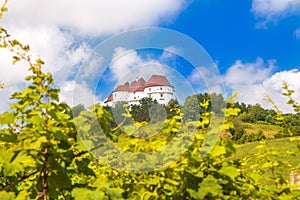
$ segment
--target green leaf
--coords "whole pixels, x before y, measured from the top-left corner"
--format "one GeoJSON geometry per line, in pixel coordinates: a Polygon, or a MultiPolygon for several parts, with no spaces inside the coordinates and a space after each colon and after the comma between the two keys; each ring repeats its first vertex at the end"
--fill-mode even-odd
{"type": "Polygon", "coordinates": [[[93,191],[86,188],[76,188],[72,190],[72,196],[77,200],[88,200],[105,199],[109,199],[105,196],[104,192],[96,190],[97,191],[93,191]]]}
{"type": "Polygon", "coordinates": [[[1,10],[1,12],[7,12],[8,11],[7,7],[2,7],[1,10]]]}
{"type": "Polygon", "coordinates": [[[291,105],[295,104],[295,101],[294,100],[290,100],[286,103],[291,105]]]}
{"type": "Polygon", "coordinates": [[[229,176],[233,181],[238,175],[239,177],[240,173],[237,168],[230,166],[225,166],[227,167],[223,167],[218,171],[221,173],[227,176],[229,176]]]}
{"type": "Polygon", "coordinates": [[[67,188],[71,188],[71,181],[69,177],[66,173],[65,171],[61,170],[55,172],[53,171],[48,179],[49,183],[49,187],[64,188],[69,189],[67,188]]]}
{"type": "Polygon", "coordinates": [[[0,133],[0,141],[5,142],[12,142],[16,141],[17,137],[17,135],[15,134],[7,133],[3,131],[0,133]]]}
{"type": "Polygon", "coordinates": [[[276,167],[280,164],[276,161],[274,162],[267,162],[262,165],[262,168],[269,168],[276,167]]]}
{"type": "Polygon", "coordinates": [[[222,196],[222,186],[218,184],[218,181],[211,175],[210,175],[200,183],[199,186],[198,192],[200,199],[203,199],[209,194],[214,197],[222,196]]]}
{"type": "Polygon", "coordinates": [[[14,200],[15,198],[14,194],[11,192],[7,193],[9,192],[4,191],[0,191],[0,199],[3,200],[14,200]]]}
{"type": "Polygon", "coordinates": [[[21,58],[17,56],[13,56],[13,64],[15,64],[17,62],[21,60],[21,58]]]}
{"type": "Polygon", "coordinates": [[[78,170],[79,173],[82,173],[86,175],[94,175],[94,174],[93,170],[89,167],[89,162],[90,164],[91,160],[87,158],[83,158],[82,160],[76,160],[76,163],[78,170]]]}
{"type": "Polygon", "coordinates": [[[7,112],[1,115],[0,116],[0,124],[2,125],[9,124],[13,123],[15,118],[15,114],[10,112],[7,112]]]}
{"type": "Polygon", "coordinates": [[[218,146],[214,146],[216,147],[212,150],[211,155],[216,157],[222,155],[226,154],[226,150],[224,146],[222,146],[216,145],[218,146]]]}
{"type": "Polygon", "coordinates": [[[122,197],[124,190],[121,188],[108,188],[106,192],[107,192],[107,193],[111,199],[123,199],[123,195],[122,197]]]}
{"type": "Polygon", "coordinates": [[[30,197],[29,198],[29,193],[28,192],[23,190],[23,192],[22,190],[14,200],[20,200],[29,199],[30,197]]]}
{"type": "Polygon", "coordinates": [[[36,63],[40,65],[46,64],[42,61],[39,57],[39,59],[36,59],[36,63]]]}

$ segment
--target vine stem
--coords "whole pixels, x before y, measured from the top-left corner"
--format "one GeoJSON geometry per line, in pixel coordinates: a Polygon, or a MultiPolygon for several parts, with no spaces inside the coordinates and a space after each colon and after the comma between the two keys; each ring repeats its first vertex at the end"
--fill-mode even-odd
{"type": "Polygon", "coordinates": [[[23,181],[37,173],[39,171],[35,171],[27,175],[23,176],[19,179],[15,181],[5,188],[6,191],[8,191],[13,187],[19,183],[23,181]]]}

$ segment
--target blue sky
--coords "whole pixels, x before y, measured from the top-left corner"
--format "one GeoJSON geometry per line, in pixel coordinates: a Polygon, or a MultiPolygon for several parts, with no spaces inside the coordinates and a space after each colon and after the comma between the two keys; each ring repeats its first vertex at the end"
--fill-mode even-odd
{"type": "MultiPolygon", "coordinates": [[[[76,2],[69,0],[60,1],[54,0],[42,6],[38,0],[17,1],[9,1],[8,6],[9,11],[1,21],[1,25],[7,28],[12,36],[24,43],[30,44],[33,54],[41,57],[46,63],[44,70],[52,72],[61,91],[60,98],[71,105],[81,102],[91,104],[103,100],[117,84],[134,79],[137,76],[142,76],[146,79],[153,73],[168,75],[173,85],[177,84],[178,92],[182,92],[182,96],[202,91],[203,82],[208,82],[211,92],[223,92],[227,96],[231,95],[234,90],[240,93],[237,100],[252,104],[259,103],[266,107],[270,106],[261,99],[267,95],[272,97],[279,107],[288,112],[292,111],[285,105],[286,99],[281,96],[281,87],[282,81],[287,81],[292,89],[299,91],[293,96],[300,101],[300,0],[171,0],[118,0],[104,1],[90,0],[76,2]],[[110,40],[112,36],[135,29],[141,29],[146,27],[157,27],[177,31],[196,41],[206,50],[212,60],[202,65],[201,62],[191,67],[185,57],[190,57],[196,60],[207,59],[206,54],[188,48],[180,49],[180,45],[184,46],[185,41],[178,41],[174,40],[174,44],[168,42],[168,46],[163,46],[164,40],[161,40],[160,51],[134,50],[134,42],[130,40],[120,40],[109,53],[101,46],[103,41],[110,40]],[[108,71],[103,77],[101,73],[108,67],[108,71]],[[213,83],[221,79],[223,85],[213,83]],[[144,66],[138,70],[137,66],[144,66]],[[97,81],[102,80],[104,85],[97,81]],[[221,74],[216,73],[217,68],[221,74]]],[[[24,87],[24,76],[28,74],[27,69],[21,66],[11,67],[11,60],[0,60],[1,71],[0,78],[4,83],[13,85],[0,93],[0,99],[8,99],[10,94],[24,87]]],[[[8,108],[9,101],[2,100],[0,104],[0,111],[8,108]]],[[[4,58],[9,58],[9,53],[0,51],[4,58]]],[[[173,38],[165,37],[166,41],[173,38]]]]}
{"type": "Polygon", "coordinates": [[[278,71],[286,69],[292,69],[299,66],[300,62],[300,40],[297,39],[294,32],[300,25],[300,15],[293,15],[280,19],[276,22],[267,24],[267,27],[257,28],[257,24],[266,19],[259,18],[251,11],[252,1],[248,0],[232,0],[222,1],[216,0],[204,1],[196,0],[185,10],[180,14],[174,23],[165,27],[179,31],[188,35],[196,40],[207,50],[214,60],[218,61],[221,72],[225,73],[227,68],[233,64],[238,58],[246,62],[253,62],[258,56],[265,60],[276,59],[278,66],[274,71],[278,71]]]}

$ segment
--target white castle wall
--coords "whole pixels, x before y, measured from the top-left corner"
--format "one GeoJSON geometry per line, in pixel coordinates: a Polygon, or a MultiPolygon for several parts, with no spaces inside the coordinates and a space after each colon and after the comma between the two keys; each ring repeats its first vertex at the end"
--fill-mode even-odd
{"type": "Polygon", "coordinates": [[[147,95],[148,96],[154,100],[154,99],[158,101],[159,104],[167,104],[170,100],[174,98],[174,88],[170,86],[151,86],[153,87],[148,87],[144,90],[147,95]]]}
{"type": "Polygon", "coordinates": [[[130,94],[126,91],[116,91],[112,93],[113,97],[113,102],[124,101],[128,101],[129,95],[130,94]]]}
{"type": "Polygon", "coordinates": [[[148,97],[147,94],[143,91],[138,91],[130,93],[128,100],[127,100],[130,105],[138,105],[140,100],[143,98],[148,97]]]}
{"type": "Polygon", "coordinates": [[[123,101],[128,102],[129,105],[138,105],[140,100],[143,98],[148,97],[158,101],[159,104],[166,104],[172,99],[174,99],[174,95],[175,91],[173,86],[148,86],[142,91],[128,92],[130,91],[116,91],[112,93],[112,98],[113,100],[106,103],[107,106],[113,106],[118,102],[123,101]]]}

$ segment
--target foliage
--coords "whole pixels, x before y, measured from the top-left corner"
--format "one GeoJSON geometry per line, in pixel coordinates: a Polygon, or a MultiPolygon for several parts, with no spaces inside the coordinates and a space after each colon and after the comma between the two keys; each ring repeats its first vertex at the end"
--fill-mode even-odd
{"type": "Polygon", "coordinates": [[[222,94],[219,94],[213,93],[211,94],[210,95],[211,107],[211,111],[217,115],[223,115],[224,113],[223,114],[223,109],[226,108],[226,102],[222,94]]]}
{"type": "Polygon", "coordinates": [[[161,112],[153,110],[153,108],[159,108],[160,107],[157,101],[158,100],[152,100],[152,98],[149,98],[145,97],[140,100],[140,104],[138,105],[133,105],[131,108],[131,113],[134,120],[138,122],[150,122],[151,118],[153,120],[157,117],[160,119],[164,119],[165,117],[165,110],[161,110],[161,112]],[[154,115],[155,116],[151,116],[151,108],[152,110],[154,115]],[[160,115],[161,114],[163,115],[160,115]]]}
{"type": "Polygon", "coordinates": [[[166,118],[169,119],[170,119],[176,115],[177,113],[176,114],[176,109],[180,108],[180,106],[178,100],[174,99],[171,99],[165,107],[165,110],[167,114],[166,118]]]}
{"type": "Polygon", "coordinates": [[[5,48],[14,53],[13,63],[23,60],[29,64],[29,70],[33,73],[25,78],[29,83],[29,86],[21,92],[17,92],[12,95],[14,102],[10,106],[10,111],[1,114],[0,119],[0,125],[4,127],[0,131],[1,150],[0,163],[0,175],[1,173],[0,190],[7,192],[1,194],[22,199],[26,198],[55,199],[60,197],[71,198],[70,191],[79,186],[73,183],[73,175],[77,173],[79,177],[83,170],[89,169],[88,162],[81,162],[82,158],[76,156],[77,146],[77,136],[75,128],[70,115],[70,107],[64,103],[59,103],[59,89],[54,86],[54,81],[51,74],[41,72],[41,66],[45,63],[40,59],[36,59],[35,62],[31,61],[28,45],[23,45],[15,40],[11,40],[6,30],[1,29],[1,47],[5,48]]]}
{"type": "Polygon", "coordinates": [[[262,132],[261,130],[259,133],[253,133],[247,134],[243,134],[239,140],[236,142],[239,144],[243,144],[247,142],[261,141],[262,140],[266,139],[266,137],[262,132]]]}
{"type": "Polygon", "coordinates": [[[274,110],[270,110],[262,108],[259,104],[255,104],[257,105],[248,105],[247,110],[248,111],[243,112],[238,118],[244,122],[251,123],[255,123],[259,121],[264,122],[271,124],[275,122],[276,113],[274,110]]]}
{"type": "Polygon", "coordinates": [[[190,120],[191,121],[199,121],[201,113],[200,108],[200,106],[197,98],[196,95],[192,95],[192,96],[187,97],[183,105],[182,106],[182,111],[184,115],[184,116],[183,120],[186,121],[190,120]]]}
{"type": "Polygon", "coordinates": [[[72,116],[71,117],[75,118],[79,116],[80,113],[84,110],[85,110],[85,109],[84,105],[80,104],[78,105],[77,105],[73,107],[72,108],[70,113],[68,113],[72,116]]]}
{"type": "MultiPolygon", "coordinates": [[[[32,74],[25,79],[29,82],[27,88],[12,95],[13,102],[10,106],[10,111],[0,114],[0,145],[2,150],[0,154],[0,199],[293,199],[299,196],[299,191],[289,185],[279,172],[280,168],[288,168],[288,164],[281,160],[276,149],[267,149],[263,140],[257,147],[258,151],[254,156],[254,161],[250,162],[249,158],[235,159],[232,156],[236,151],[230,138],[226,138],[223,133],[228,134],[234,127],[234,121],[241,111],[250,113],[250,118],[260,119],[261,108],[257,106],[245,109],[244,104],[242,109],[235,106],[235,95],[226,102],[227,106],[222,115],[220,110],[224,104],[224,99],[219,95],[196,95],[188,97],[181,109],[176,102],[169,103],[170,111],[164,118],[161,128],[155,135],[151,135],[152,130],[161,120],[157,114],[161,111],[157,103],[149,99],[143,99],[139,111],[120,104],[116,109],[120,114],[117,125],[113,126],[113,111],[96,104],[87,109],[80,106],[74,108],[73,113],[68,105],[59,102],[59,88],[56,88],[51,74],[42,72],[41,68],[44,63],[41,59],[32,60],[29,45],[23,45],[16,40],[11,39],[7,31],[0,28],[0,46],[13,53],[13,62],[26,61],[32,74]],[[214,120],[216,115],[224,116],[224,126],[214,120]],[[201,129],[196,128],[187,120],[195,120],[201,129]],[[148,137],[131,137],[132,134],[143,135],[148,137]],[[146,158],[152,158],[151,162],[147,162],[146,158]],[[75,130],[75,124],[80,125],[75,130]],[[151,118],[155,119],[151,125],[151,118]],[[78,140],[78,133],[82,140],[78,140]],[[94,154],[96,160],[90,153],[94,154]],[[251,166],[245,169],[247,165],[251,166]]],[[[289,100],[295,111],[299,113],[299,105],[291,97],[293,91],[288,89],[287,85],[283,85],[289,100]]],[[[277,109],[277,119],[280,125],[289,127],[284,115],[277,109]]],[[[297,149],[293,154],[299,156],[300,148],[300,142],[299,138],[293,138],[297,149]]],[[[5,3],[1,10],[1,14],[6,10],[5,3]]],[[[234,134],[228,137],[241,137],[234,134]]],[[[300,166],[296,166],[293,170],[298,170],[300,166]]]]}

